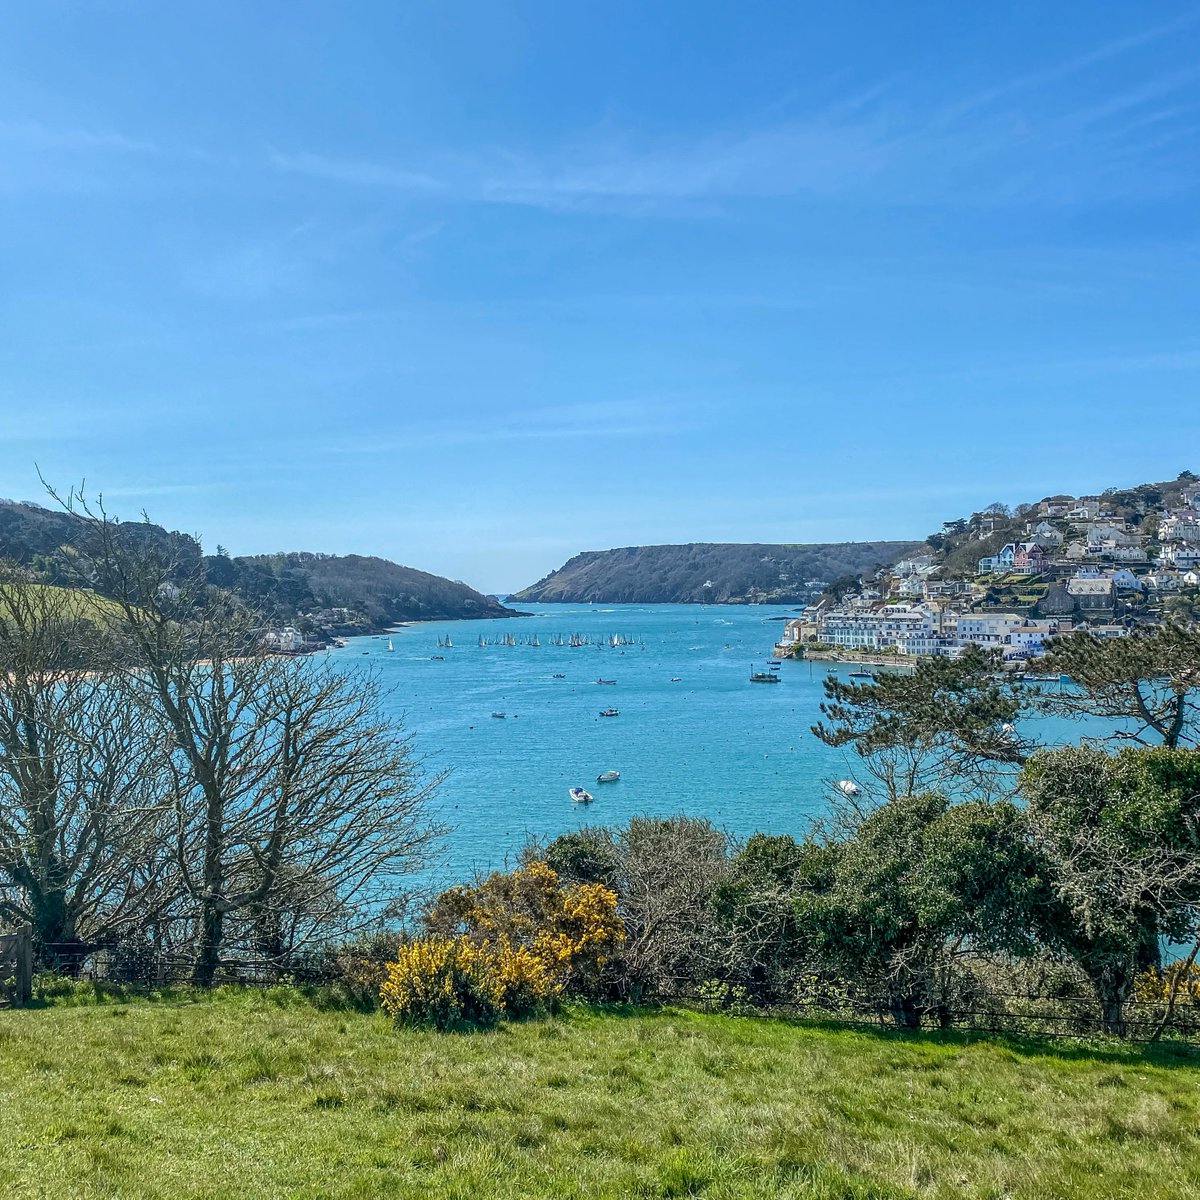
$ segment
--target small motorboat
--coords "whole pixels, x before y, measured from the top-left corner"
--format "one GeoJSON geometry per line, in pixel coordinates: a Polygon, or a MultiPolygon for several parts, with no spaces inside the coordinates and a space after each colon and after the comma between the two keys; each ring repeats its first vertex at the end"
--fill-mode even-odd
{"type": "Polygon", "coordinates": [[[620,776],[620,772],[616,770],[607,770],[597,776],[597,783],[607,783],[619,781],[620,776]]]}
{"type": "Polygon", "coordinates": [[[869,680],[873,680],[874,676],[872,673],[864,670],[860,670],[858,671],[853,671],[848,674],[848,679],[869,680]]]}
{"type": "Polygon", "coordinates": [[[501,711],[495,711],[491,713],[492,718],[500,719],[504,719],[506,717],[506,713],[501,711]]]}
{"type": "Polygon", "coordinates": [[[593,798],[591,794],[581,787],[570,787],[568,792],[573,802],[578,803],[588,803],[592,802],[593,798]]]}
{"type": "Polygon", "coordinates": [[[860,790],[859,786],[853,781],[848,779],[837,781],[836,786],[841,793],[848,797],[856,796],[860,790]]]}
{"type": "Polygon", "coordinates": [[[599,685],[616,685],[616,679],[610,679],[598,678],[595,682],[599,685]]]}
{"type": "Polygon", "coordinates": [[[551,678],[558,679],[564,679],[566,678],[565,674],[561,673],[555,673],[551,678]]]}
{"type": "Polygon", "coordinates": [[[670,682],[678,682],[682,681],[681,677],[671,677],[670,682]]]}
{"type": "Polygon", "coordinates": [[[782,681],[779,676],[769,671],[764,672],[752,670],[749,679],[751,682],[760,683],[778,683],[782,681]]]}
{"type": "Polygon", "coordinates": [[[437,661],[445,661],[444,656],[440,655],[432,655],[430,660],[437,661]]]}
{"type": "Polygon", "coordinates": [[[599,716],[604,717],[615,717],[619,716],[619,710],[612,708],[607,708],[600,711],[599,716]]]}

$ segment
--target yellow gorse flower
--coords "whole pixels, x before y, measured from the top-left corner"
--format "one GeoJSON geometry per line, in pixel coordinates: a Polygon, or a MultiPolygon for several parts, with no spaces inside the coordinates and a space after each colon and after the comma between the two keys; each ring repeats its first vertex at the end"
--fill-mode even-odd
{"type": "Polygon", "coordinates": [[[615,893],[599,884],[562,886],[556,873],[545,863],[535,861],[519,871],[493,875],[476,887],[458,887],[443,893],[434,909],[443,923],[452,922],[462,931],[453,936],[431,936],[404,943],[388,968],[379,992],[383,1008],[398,1021],[431,1023],[443,1029],[462,1024],[487,1024],[501,1015],[522,1016],[551,1006],[573,986],[589,982],[624,939],[615,893]]]}

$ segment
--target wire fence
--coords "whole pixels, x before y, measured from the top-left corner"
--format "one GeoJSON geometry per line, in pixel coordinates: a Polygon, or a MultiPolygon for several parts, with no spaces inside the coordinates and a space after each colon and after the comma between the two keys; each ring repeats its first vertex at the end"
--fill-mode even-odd
{"type": "MultiPolygon", "coordinates": [[[[842,980],[795,988],[787,998],[758,999],[736,984],[714,979],[701,985],[684,980],[643,999],[650,1002],[680,1003],[703,1011],[826,1022],[872,1029],[918,1029],[1045,1038],[1086,1038],[1117,1035],[1131,1042],[1167,1041],[1200,1049],[1200,973],[1190,972],[1172,985],[1169,972],[1152,981],[1146,980],[1115,1010],[1107,1010],[1087,990],[986,988],[967,988],[904,1007],[886,994],[842,980]]],[[[79,980],[144,989],[159,989],[190,984],[196,960],[185,951],[120,947],[84,947],[74,944],[44,949],[59,953],[61,973],[79,980]]],[[[366,961],[352,952],[317,951],[283,960],[251,956],[223,959],[215,972],[213,984],[265,988],[284,982],[304,986],[335,986],[346,981],[349,963],[366,961]]]]}
{"type": "Polygon", "coordinates": [[[682,990],[676,998],[699,1009],[749,1016],[802,1019],[873,1029],[950,1030],[962,1032],[1044,1038],[1088,1038],[1112,1035],[1136,1043],[1167,1041],[1200,1049],[1200,976],[1190,975],[1172,987],[1169,973],[1152,983],[1148,978],[1115,1008],[1103,1006],[1095,996],[1083,993],[1067,994],[1056,991],[991,991],[922,1003],[905,1009],[881,995],[855,994],[853,986],[759,1002],[740,994],[739,988],[716,983],[699,988],[682,990]]]}

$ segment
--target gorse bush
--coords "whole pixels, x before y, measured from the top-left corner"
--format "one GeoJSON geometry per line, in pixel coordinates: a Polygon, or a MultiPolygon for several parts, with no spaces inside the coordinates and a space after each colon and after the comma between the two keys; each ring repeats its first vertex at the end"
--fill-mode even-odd
{"type": "Polygon", "coordinates": [[[494,1025],[501,1017],[520,1018],[550,1010],[567,990],[582,994],[594,987],[606,960],[623,942],[624,932],[612,890],[593,883],[562,885],[556,873],[543,862],[533,862],[518,871],[492,874],[479,885],[452,888],[440,895],[424,919],[430,934],[401,945],[395,961],[389,964],[379,993],[383,1009],[399,1022],[431,1025],[441,1030],[494,1025]]]}
{"type": "Polygon", "coordinates": [[[1145,1002],[1167,1001],[1174,995],[1176,1001],[1200,1005],[1200,965],[1181,962],[1168,965],[1161,969],[1149,968],[1138,977],[1134,986],[1134,995],[1137,1000],[1145,1002]]]}
{"type": "Polygon", "coordinates": [[[501,1016],[501,987],[487,955],[481,952],[466,939],[423,938],[401,945],[395,961],[388,966],[380,991],[381,1004],[388,1014],[401,1024],[426,1024],[442,1031],[464,1028],[485,1028],[494,1025],[501,1016]]]}
{"type": "Polygon", "coordinates": [[[624,942],[625,932],[617,910],[616,892],[597,882],[565,883],[545,861],[535,860],[514,871],[493,873],[477,885],[453,887],[440,895],[424,917],[428,932],[445,937],[464,936],[477,945],[492,944],[525,950],[544,966],[556,989],[586,994],[594,987],[607,960],[624,942]]]}

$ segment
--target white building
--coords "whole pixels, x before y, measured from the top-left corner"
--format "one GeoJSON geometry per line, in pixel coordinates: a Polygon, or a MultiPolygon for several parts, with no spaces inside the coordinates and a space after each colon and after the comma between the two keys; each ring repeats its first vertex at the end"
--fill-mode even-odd
{"type": "Polygon", "coordinates": [[[1176,572],[1167,570],[1160,570],[1150,573],[1145,576],[1143,581],[1148,589],[1157,594],[1177,591],[1181,583],[1180,575],[1176,572]]]}
{"type": "Polygon", "coordinates": [[[1063,545],[1064,537],[1062,532],[1048,521],[1042,520],[1035,524],[1030,523],[1028,530],[1031,538],[1047,549],[1063,545]]]}
{"type": "Polygon", "coordinates": [[[1182,541],[1200,544],[1200,514],[1188,508],[1187,510],[1177,510],[1164,517],[1160,522],[1158,536],[1161,541],[1182,541]]]}
{"type": "Polygon", "coordinates": [[[1005,649],[1005,657],[1024,658],[1036,656],[1042,653],[1046,641],[1060,633],[1066,631],[1061,623],[1056,621],[1028,621],[1010,631],[1005,649]]]}
{"type": "Polygon", "coordinates": [[[1164,548],[1159,558],[1160,564],[1180,570],[1186,570],[1200,566],[1200,546],[1176,545],[1171,545],[1164,548]]]}
{"type": "Polygon", "coordinates": [[[936,614],[922,607],[897,604],[872,611],[836,611],[826,614],[821,623],[820,640],[845,649],[876,650],[892,647],[901,649],[908,653],[925,653],[930,651],[905,648],[922,645],[936,636],[936,614]]]}
{"type": "Polygon", "coordinates": [[[304,636],[295,628],[288,625],[280,629],[269,630],[264,637],[264,643],[268,649],[274,650],[282,653],[294,653],[303,649],[305,645],[304,636]]]}
{"type": "Polygon", "coordinates": [[[955,638],[960,645],[974,644],[982,646],[998,646],[1006,644],[1011,631],[1025,623],[1026,618],[1017,614],[998,613],[1000,614],[975,614],[959,617],[956,625],[955,638]]]}

